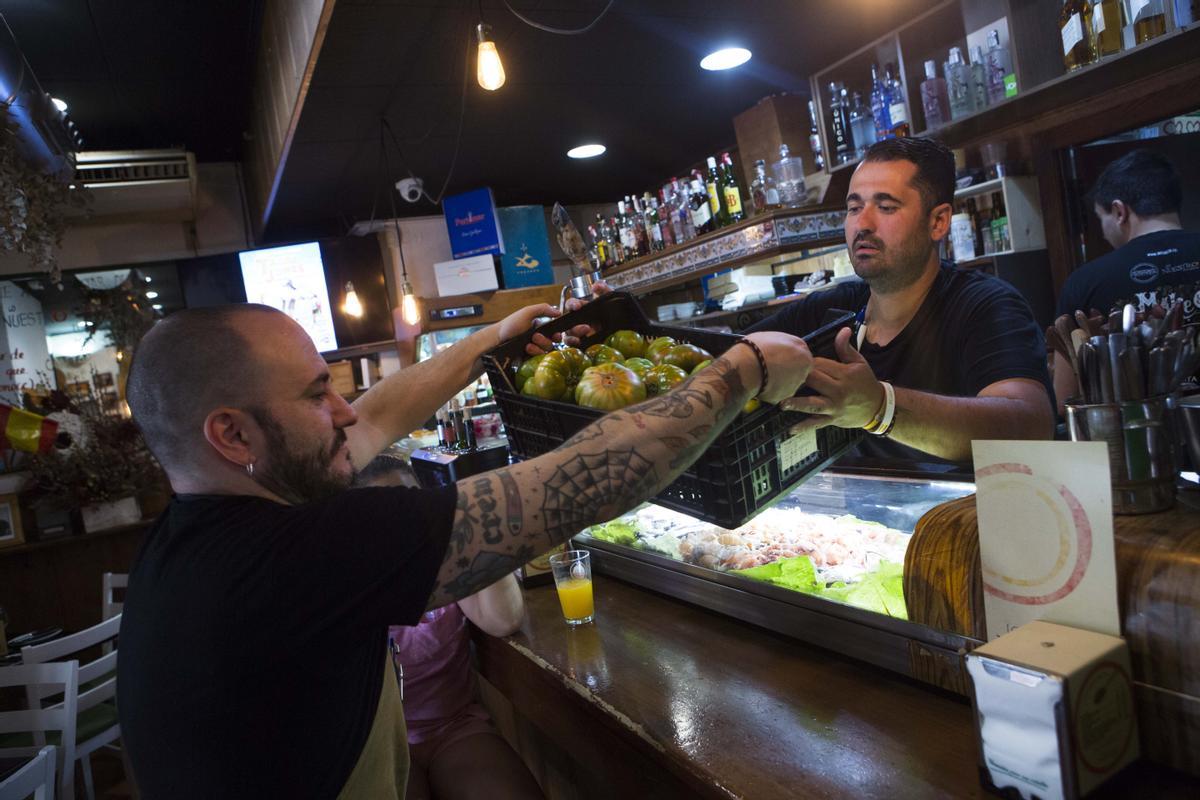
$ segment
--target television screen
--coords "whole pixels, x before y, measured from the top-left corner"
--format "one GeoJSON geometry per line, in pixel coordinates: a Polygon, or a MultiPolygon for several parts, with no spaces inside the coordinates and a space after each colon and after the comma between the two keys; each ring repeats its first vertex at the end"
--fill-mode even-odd
{"type": "Polygon", "coordinates": [[[319,353],[338,349],[320,246],[316,241],[266,249],[240,252],[239,257],[247,301],[272,306],[289,315],[309,334],[319,353]]]}

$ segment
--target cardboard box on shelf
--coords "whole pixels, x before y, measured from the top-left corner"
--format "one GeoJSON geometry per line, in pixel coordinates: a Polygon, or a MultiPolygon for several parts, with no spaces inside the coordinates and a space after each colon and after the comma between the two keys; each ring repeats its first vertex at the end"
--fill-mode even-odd
{"type": "Polygon", "coordinates": [[[751,108],[733,118],[745,187],[749,187],[755,178],[754,162],[759,159],[764,160],[769,174],[773,163],[780,159],[780,144],[787,144],[791,155],[802,158],[806,172],[816,171],[815,158],[809,143],[810,119],[806,96],[783,93],[764,98],[751,108]]]}

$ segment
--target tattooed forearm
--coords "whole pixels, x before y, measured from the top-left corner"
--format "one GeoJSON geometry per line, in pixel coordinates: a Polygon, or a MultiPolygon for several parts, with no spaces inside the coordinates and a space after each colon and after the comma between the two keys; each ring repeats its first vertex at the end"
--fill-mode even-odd
{"type": "Polygon", "coordinates": [[[541,457],[459,482],[458,506],[447,554],[430,604],[436,606],[464,597],[494,583],[506,573],[590,525],[613,518],[657,493],[685,470],[739,412],[749,395],[734,360],[723,357],[667,394],[610,414],[583,429],[558,449],[541,457]]]}

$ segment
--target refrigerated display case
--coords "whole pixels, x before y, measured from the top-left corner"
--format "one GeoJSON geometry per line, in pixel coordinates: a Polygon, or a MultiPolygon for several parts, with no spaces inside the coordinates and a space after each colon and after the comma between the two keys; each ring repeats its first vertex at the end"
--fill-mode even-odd
{"type": "Polygon", "coordinates": [[[979,644],[977,639],[911,621],[906,608],[904,566],[919,520],[932,508],[975,492],[971,482],[926,478],[884,477],[826,471],[804,484],[736,530],[727,530],[649,503],[613,521],[587,529],[575,537],[575,545],[591,551],[595,571],[908,675],[953,689],[959,680],[943,681],[916,661],[958,662],[958,653],[979,644]]]}

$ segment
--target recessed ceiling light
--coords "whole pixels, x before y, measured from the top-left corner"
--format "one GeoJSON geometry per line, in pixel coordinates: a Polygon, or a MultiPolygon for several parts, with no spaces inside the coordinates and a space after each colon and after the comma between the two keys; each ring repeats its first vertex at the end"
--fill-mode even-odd
{"type": "Polygon", "coordinates": [[[748,49],[737,47],[719,49],[707,55],[701,60],[700,65],[703,69],[713,71],[724,70],[734,68],[743,64],[750,60],[752,54],[748,49]]]}
{"type": "Polygon", "coordinates": [[[607,151],[604,145],[596,143],[591,143],[578,146],[571,149],[567,152],[568,157],[576,159],[583,159],[597,157],[607,151]]]}
{"type": "Polygon", "coordinates": [[[56,97],[52,97],[51,101],[58,111],[65,113],[68,109],[68,104],[64,101],[56,97]]]}
{"type": "Polygon", "coordinates": [[[149,284],[152,280],[153,279],[149,276],[144,276],[144,281],[149,284]]]}
{"type": "Polygon", "coordinates": [[[147,298],[152,300],[158,297],[159,293],[155,291],[151,290],[146,292],[145,295],[147,298]]]}
{"type": "Polygon", "coordinates": [[[163,309],[163,305],[161,304],[156,303],[151,306],[155,310],[161,310],[163,309]]]}

